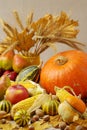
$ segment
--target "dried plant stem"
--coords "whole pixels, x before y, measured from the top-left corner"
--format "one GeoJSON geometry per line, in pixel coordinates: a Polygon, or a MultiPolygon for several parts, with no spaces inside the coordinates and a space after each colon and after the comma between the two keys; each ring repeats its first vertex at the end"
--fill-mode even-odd
{"type": "Polygon", "coordinates": [[[4,26],[3,30],[6,34],[7,36],[11,38],[12,36],[11,32],[6,28],[4,26]]]}
{"type": "Polygon", "coordinates": [[[30,26],[33,20],[33,12],[31,12],[27,17],[26,23],[28,31],[29,29],[30,31],[31,26],[30,26]]]}
{"type": "Polygon", "coordinates": [[[14,28],[10,26],[10,25],[5,22],[4,21],[4,25],[14,36],[14,28]]]}
{"type": "Polygon", "coordinates": [[[15,18],[19,26],[23,31],[24,29],[24,28],[20,19],[17,11],[13,11],[15,18]]]}
{"type": "MultiPolygon", "coordinates": [[[[81,47],[84,46],[86,45],[84,44],[70,39],[64,39],[66,38],[62,39],[64,38],[60,38],[58,39],[51,39],[51,43],[55,44],[53,43],[57,42],[58,44],[59,42],[63,44],[65,44],[73,48],[80,50],[82,50],[82,48],[81,47]],[[78,44],[82,46],[80,47],[81,46],[78,46],[78,44]]],[[[40,46],[39,47],[37,50],[37,53],[38,55],[44,51],[49,47],[48,44],[44,44],[46,43],[43,44],[40,46]]],[[[49,41],[50,43],[50,40],[49,41]]]]}
{"type": "Polygon", "coordinates": [[[8,51],[13,50],[14,50],[15,46],[16,46],[20,43],[16,41],[17,42],[13,42],[15,43],[13,44],[2,53],[2,55],[5,55],[8,51]]]}
{"type": "Polygon", "coordinates": [[[17,11],[13,11],[13,13],[15,17],[16,21],[18,25],[21,30],[21,32],[18,31],[16,27],[13,27],[1,19],[0,18],[0,22],[3,26],[3,30],[6,34],[7,36],[3,42],[1,42],[5,44],[2,45],[1,43],[0,47],[1,47],[0,52],[3,54],[7,52],[7,51],[11,49],[15,49],[19,52],[24,55],[39,55],[49,47],[52,47],[54,50],[55,48],[55,43],[59,43],[67,45],[75,49],[83,50],[82,49],[81,47],[85,46],[83,45],[85,44],[78,42],[74,40],[76,37],[79,31],[79,30],[75,28],[78,26],[78,21],[76,21],[72,19],[70,19],[65,12],[60,12],[62,13],[58,16],[53,16],[50,14],[48,14],[41,18],[35,22],[33,22],[33,12],[32,12],[27,16],[26,21],[26,26],[24,27],[17,11]],[[7,50],[4,52],[2,51],[7,50]],[[19,46],[16,45],[20,44],[19,45],[19,46]]]}

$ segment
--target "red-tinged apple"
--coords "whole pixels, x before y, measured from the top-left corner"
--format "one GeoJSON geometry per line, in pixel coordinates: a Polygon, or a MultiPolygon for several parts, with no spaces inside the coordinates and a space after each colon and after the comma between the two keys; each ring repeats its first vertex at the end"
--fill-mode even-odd
{"type": "Polygon", "coordinates": [[[6,90],[5,97],[5,99],[10,101],[12,104],[16,104],[16,103],[29,97],[29,93],[27,89],[22,85],[18,84],[11,86],[6,90]]]}
{"type": "Polygon", "coordinates": [[[10,79],[11,80],[15,81],[16,77],[18,73],[14,71],[12,71],[8,70],[3,73],[3,74],[8,76],[10,79]]]}

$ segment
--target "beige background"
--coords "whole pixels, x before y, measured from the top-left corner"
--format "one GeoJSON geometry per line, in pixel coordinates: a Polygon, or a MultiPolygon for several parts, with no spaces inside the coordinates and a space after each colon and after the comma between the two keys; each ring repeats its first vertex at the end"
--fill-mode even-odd
{"type": "MultiPolygon", "coordinates": [[[[30,11],[34,11],[34,19],[36,20],[44,15],[48,13],[55,15],[59,14],[62,11],[64,11],[68,13],[74,20],[78,20],[79,22],[79,27],[80,31],[78,35],[77,40],[81,42],[84,42],[85,44],[86,46],[87,41],[87,0],[0,0],[0,18],[2,18],[13,25],[15,25],[16,24],[14,20],[12,13],[13,10],[17,10],[18,11],[23,22],[24,25],[25,23],[25,19],[27,15],[30,11]]],[[[65,45],[62,45],[58,43],[56,44],[57,50],[57,52],[53,52],[55,51],[51,49],[52,48],[46,50],[45,52],[41,54],[41,58],[45,61],[44,62],[53,55],[58,52],[65,50],[71,49],[73,49],[65,45]]],[[[0,26],[0,39],[1,41],[4,37],[4,32],[3,34],[2,29],[0,26]]],[[[85,45],[84,50],[86,53],[87,49],[87,48],[85,45]]]]}

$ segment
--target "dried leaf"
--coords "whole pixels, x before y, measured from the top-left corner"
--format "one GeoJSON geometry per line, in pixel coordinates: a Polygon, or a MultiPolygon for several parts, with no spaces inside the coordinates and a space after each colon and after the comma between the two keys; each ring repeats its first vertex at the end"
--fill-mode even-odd
{"type": "Polygon", "coordinates": [[[81,119],[78,120],[74,122],[74,123],[78,125],[82,125],[83,127],[87,128],[87,120],[81,119]]]}

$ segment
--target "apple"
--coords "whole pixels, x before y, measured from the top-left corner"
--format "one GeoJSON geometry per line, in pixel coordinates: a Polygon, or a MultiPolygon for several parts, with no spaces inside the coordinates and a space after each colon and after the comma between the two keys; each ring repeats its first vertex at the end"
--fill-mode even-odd
{"type": "Polygon", "coordinates": [[[18,84],[14,85],[13,85],[9,87],[6,91],[5,95],[5,99],[10,101],[12,104],[16,104],[16,103],[29,97],[29,93],[27,89],[22,85],[18,84]]]}
{"type": "Polygon", "coordinates": [[[3,75],[7,75],[10,79],[11,80],[15,81],[16,77],[18,73],[14,71],[12,71],[8,70],[4,72],[3,75]]]}

